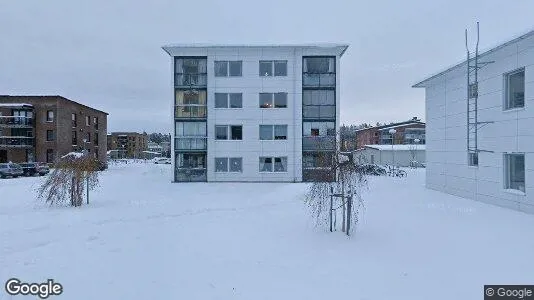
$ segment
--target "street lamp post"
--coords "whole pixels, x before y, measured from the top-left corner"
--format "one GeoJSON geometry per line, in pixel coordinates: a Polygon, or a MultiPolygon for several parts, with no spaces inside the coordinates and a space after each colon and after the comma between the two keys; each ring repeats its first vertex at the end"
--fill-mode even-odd
{"type": "Polygon", "coordinates": [[[395,162],[394,147],[394,135],[396,132],[396,130],[392,128],[392,129],[389,130],[390,135],[391,135],[392,142],[391,146],[392,144],[392,161],[393,167],[395,166],[395,162]]]}
{"type": "MultiPolygon", "coordinates": [[[[86,174],[86,201],[88,205],[89,203],[89,180],[87,172],[86,174]]],[[[87,148],[86,150],[87,139],[83,139],[84,155],[87,155],[87,148]]]]}

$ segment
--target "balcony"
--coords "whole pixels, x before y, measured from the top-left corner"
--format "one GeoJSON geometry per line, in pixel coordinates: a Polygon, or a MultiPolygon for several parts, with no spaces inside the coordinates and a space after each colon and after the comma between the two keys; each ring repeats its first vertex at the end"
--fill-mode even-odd
{"type": "Polygon", "coordinates": [[[197,119],[203,119],[207,118],[207,106],[205,105],[179,105],[175,106],[175,118],[197,119]]]}
{"type": "Polygon", "coordinates": [[[7,136],[4,136],[0,137],[0,148],[30,148],[34,147],[34,138],[32,137],[11,136],[7,137],[7,136]]]}
{"type": "Polygon", "coordinates": [[[207,150],[207,137],[176,137],[175,140],[175,150],[178,151],[199,150],[207,150]]]}
{"type": "Polygon", "coordinates": [[[316,74],[314,73],[304,73],[303,76],[303,87],[335,87],[336,84],[336,80],[335,73],[316,74]]]}
{"type": "Polygon", "coordinates": [[[199,73],[197,74],[175,74],[175,87],[182,88],[202,87],[206,87],[207,85],[207,74],[203,73],[199,73]]]}
{"type": "Polygon", "coordinates": [[[207,181],[207,173],[206,168],[177,168],[175,171],[175,181],[180,182],[203,182],[207,181]]]}
{"type": "Polygon", "coordinates": [[[336,148],[336,141],[335,136],[304,136],[302,142],[302,151],[334,151],[336,148]]]}
{"type": "Polygon", "coordinates": [[[15,116],[0,116],[0,127],[9,128],[32,128],[34,125],[34,119],[29,117],[15,116]]]}

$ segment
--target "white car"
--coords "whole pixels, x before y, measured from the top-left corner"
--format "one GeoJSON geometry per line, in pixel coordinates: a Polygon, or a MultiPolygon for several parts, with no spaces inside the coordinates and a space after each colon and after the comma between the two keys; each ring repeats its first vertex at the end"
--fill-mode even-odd
{"type": "Polygon", "coordinates": [[[169,158],[165,158],[161,157],[159,158],[155,158],[154,161],[155,164],[171,164],[171,159],[169,158]]]}

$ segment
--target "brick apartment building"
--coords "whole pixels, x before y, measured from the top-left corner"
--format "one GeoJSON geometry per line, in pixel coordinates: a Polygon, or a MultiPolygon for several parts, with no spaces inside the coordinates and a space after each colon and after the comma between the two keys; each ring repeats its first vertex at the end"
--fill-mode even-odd
{"type": "Polygon", "coordinates": [[[87,150],[100,160],[105,162],[107,147],[106,141],[107,131],[107,113],[81,104],[61,96],[10,96],[0,95],[0,162],[23,162],[30,161],[53,163],[55,159],[73,151],[87,150]]]}
{"type": "Polygon", "coordinates": [[[113,158],[144,158],[143,151],[148,151],[148,136],[146,133],[126,132],[113,132],[107,136],[107,147],[110,152],[110,156],[113,158]]]}
{"type": "Polygon", "coordinates": [[[425,123],[415,117],[410,120],[402,122],[368,128],[362,129],[356,131],[357,149],[363,148],[366,145],[378,145],[382,144],[391,145],[392,143],[392,137],[389,131],[394,128],[396,131],[394,135],[394,144],[414,144],[416,139],[418,139],[420,144],[425,144],[425,123]]]}

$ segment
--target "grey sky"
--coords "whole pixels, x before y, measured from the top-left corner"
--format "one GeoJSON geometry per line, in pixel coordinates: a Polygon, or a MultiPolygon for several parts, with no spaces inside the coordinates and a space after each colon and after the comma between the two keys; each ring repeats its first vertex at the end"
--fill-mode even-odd
{"type": "Polygon", "coordinates": [[[160,48],[163,44],[196,42],[215,43],[274,43],[341,42],[351,44],[342,61],[341,73],[342,123],[352,123],[405,120],[413,116],[424,117],[424,90],[411,88],[412,84],[428,75],[462,60],[465,56],[463,32],[466,26],[472,30],[477,19],[481,24],[481,48],[487,48],[533,28],[534,2],[530,0],[498,1],[423,0],[389,1],[289,1],[285,0],[259,1],[242,0],[230,1],[190,1],[152,0],[148,1],[106,0],[77,1],[65,0],[0,0],[0,94],[59,94],[110,113],[108,131],[171,131],[170,59],[160,48]]]}

